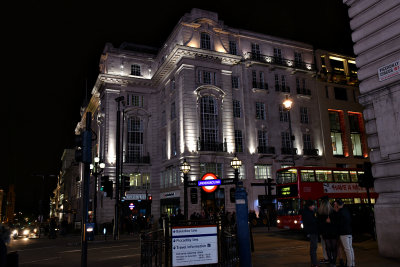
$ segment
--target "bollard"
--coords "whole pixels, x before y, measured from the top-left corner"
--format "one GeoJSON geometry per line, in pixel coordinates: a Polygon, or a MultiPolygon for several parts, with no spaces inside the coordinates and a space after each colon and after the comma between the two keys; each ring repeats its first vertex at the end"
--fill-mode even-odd
{"type": "Polygon", "coordinates": [[[239,251],[240,267],[252,267],[251,256],[251,252],[250,235],[248,221],[248,211],[247,194],[245,190],[242,185],[242,182],[238,182],[238,186],[236,188],[235,196],[236,206],[237,228],[237,236],[239,247],[239,251]]]}

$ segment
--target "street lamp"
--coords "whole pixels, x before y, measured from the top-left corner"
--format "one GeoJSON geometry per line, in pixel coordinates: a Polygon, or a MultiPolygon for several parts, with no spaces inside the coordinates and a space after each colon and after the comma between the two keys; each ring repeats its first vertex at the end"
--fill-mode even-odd
{"type": "Polygon", "coordinates": [[[184,175],[184,212],[185,220],[189,219],[188,218],[188,207],[187,192],[187,188],[188,178],[187,174],[189,173],[191,167],[189,163],[188,164],[185,158],[184,161],[180,166],[180,170],[184,175]]]}
{"type": "Polygon", "coordinates": [[[289,127],[290,143],[290,150],[292,159],[292,163],[294,167],[295,165],[295,160],[293,144],[292,128],[291,124],[291,120],[290,111],[292,107],[293,103],[293,102],[286,94],[286,97],[283,103],[284,108],[287,112],[288,116],[289,127]]]}
{"type": "Polygon", "coordinates": [[[231,165],[232,167],[235,171],[235,181],[234,179],[235,183],[236,188],[239,180],[239,169],[242,165],[242,161],[238,159],[236,155],[235,155],[231,162],[231,165]]]}
{"type": "Polygon", "coordinates": [[[93,217],[93,221],[95,225],[95,229],[97,229],[96,221],[97,213],[97,190],[98,184],[97,186],[98,181],[98,177],[103,171],[105,167],[105,163],[101,162],[99,157],[95,157],[94,160],[94,164],[90,164],[90,169],[92,174],[95,178],[94,187],[94,198],[93,217]]]}

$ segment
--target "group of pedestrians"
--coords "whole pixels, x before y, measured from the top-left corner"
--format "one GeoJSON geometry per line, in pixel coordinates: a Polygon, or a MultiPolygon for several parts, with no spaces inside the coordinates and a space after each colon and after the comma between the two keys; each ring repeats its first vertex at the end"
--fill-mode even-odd
{"type": "Polygon", "coordinates": [[[352,245],[352,238],[351,215],[348,209],[344,207],[344,203],[340,199],[335,201],[332,206],[327,198],[322,198],[317,211],[314,201],[310,200],[306,201],[302,214],[304,230],[307,234],[310,240],[310,248],[311,266],[318,267],[317,254],[318,240],[321,239],[324,259],[320,260],[319,263],[330,264],[330,266],[335,266],[339,254],[340,256],[340,264],[344,267],[344,255],[348,267],[352,267],[355,266],[355,262],[354,251],[352,245]],[[345,253],[341,252],[342,248],[345,253]]]}

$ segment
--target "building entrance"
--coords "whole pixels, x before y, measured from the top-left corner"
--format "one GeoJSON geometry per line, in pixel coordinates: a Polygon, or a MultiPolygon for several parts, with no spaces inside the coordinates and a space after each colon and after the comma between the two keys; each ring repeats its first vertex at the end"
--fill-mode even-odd
{"type": "Polygon", "coordinates": [[[209,193],[204,192],[206,191],[201,190],[201,203],[202,211],[204,211],[207,216],[214,215],[218,213],[222,213],[221,214],[225,213],[225,193],[223,188],[219,188],[214,191],[215,192],[209,193]]]}

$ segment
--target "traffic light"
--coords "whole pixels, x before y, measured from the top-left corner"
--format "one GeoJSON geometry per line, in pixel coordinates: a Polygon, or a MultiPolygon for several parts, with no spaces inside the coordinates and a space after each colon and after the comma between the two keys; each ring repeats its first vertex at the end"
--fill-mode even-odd
{"type": "Polygon", "coordinates": [[[85,131],[77,136],[76,134],[75,141],[76,146],[75,155],[75,159],[77,162],[90,163],[91,163],[92,159],[91,154],[91,149],[92,135],[91,131],[85,131]]]}
{"type": "Polygon", "coordinates": [[[370,188],[374,187],[374,179],[372,175],[372,164],[369,162],[364,162],[364,168],[363,166],[364,172],[364,174],[359,175],[358,182],[360,187],[370,188]]]}
{"type": "Polygon", "coordinates": [[[106,193],[106,196],[112,198],[113,196],[113,182],[109,180],[109,176],[104,176],[102,177],[101,178],[101,188],[100,190],[106,193]]]}
{"type": "Polygon", "coordinates": [[[152,200],[152,196],[148,196],[148,200],[151,204],[152,200]]]}
{"type": "Polygon", "coordinates": [[[130,189],[130,177],[128,176],[124,176],[123,174],[122,179],[122,184],[123,192],[129,191],[130,189]]]}
{"type": "Polygon", "coordinates": [[[104,192],[105,192],[105,188],[107,184],[109,181],[109,176],[102,176],[101,179],[101,186],[100,190],[104,192]]]}

